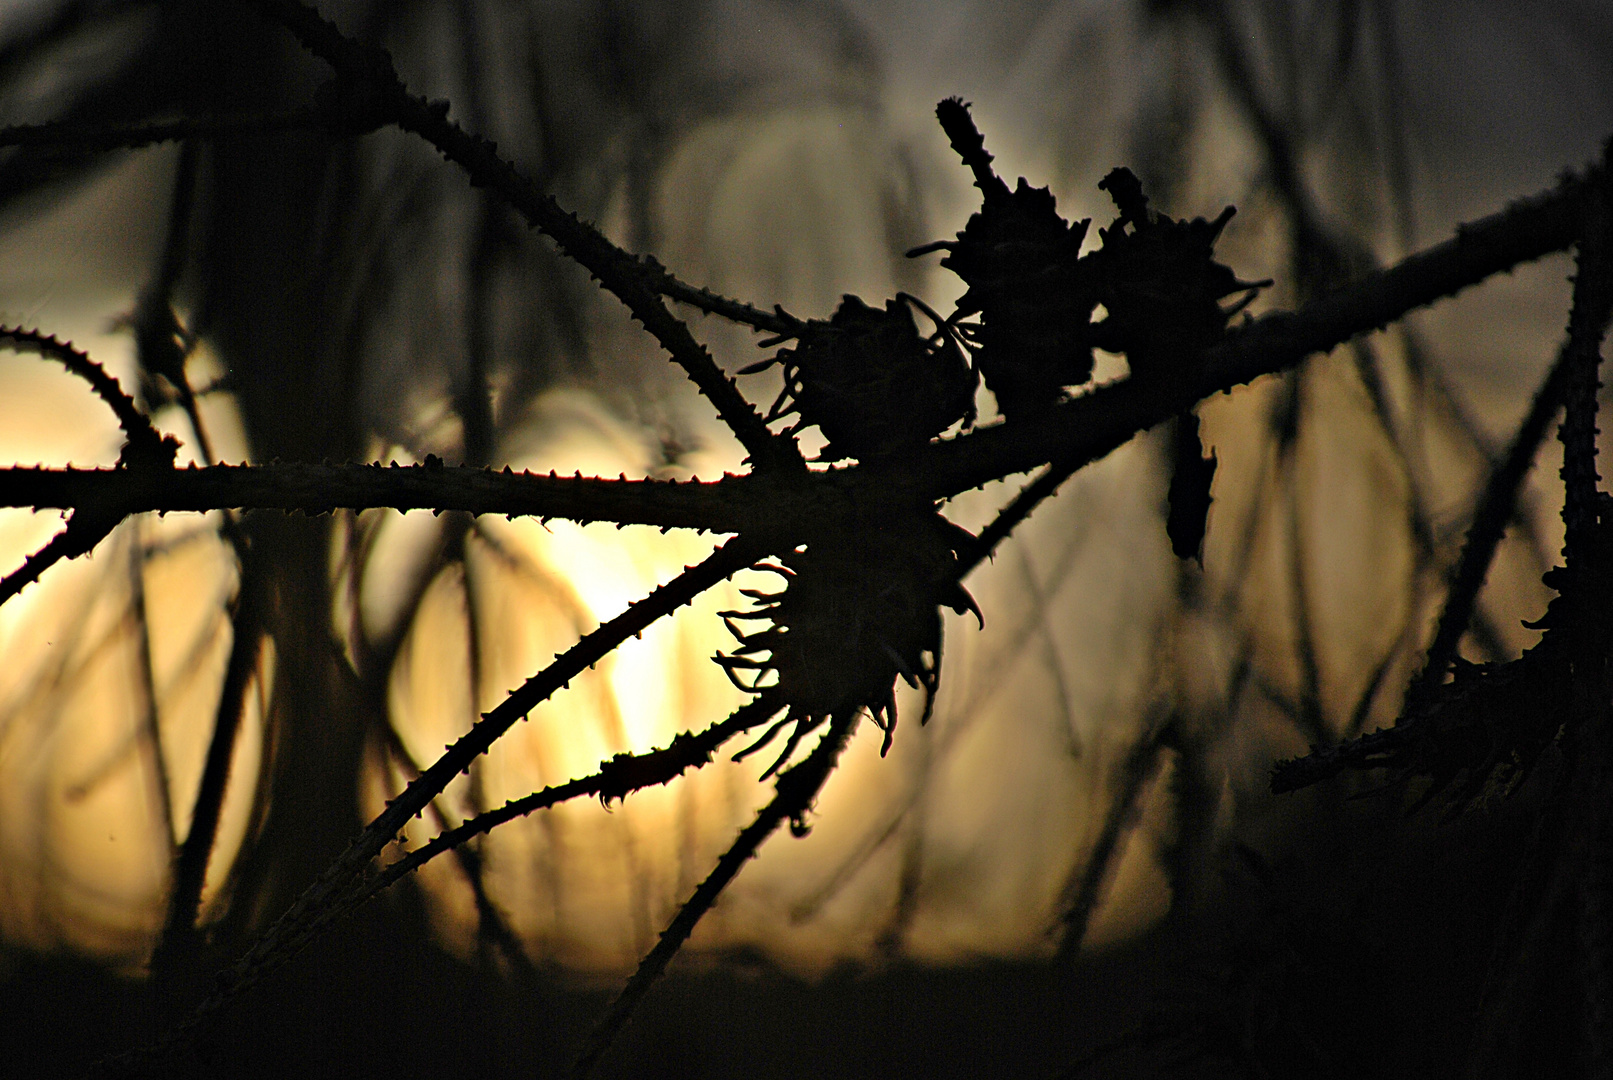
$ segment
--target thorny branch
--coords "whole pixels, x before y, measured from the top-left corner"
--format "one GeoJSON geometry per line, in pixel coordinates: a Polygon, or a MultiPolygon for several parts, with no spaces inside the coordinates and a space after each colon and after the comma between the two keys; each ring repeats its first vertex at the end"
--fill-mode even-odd
{"type": "Polygon", "coordinates": [[[700,732],[685,733],[675,737],[667,747],[638,754],[620,754],[602,763],[599,772],[546,788],[473,817],[381,867],[363,870],[343,889],[309,909],[308,917],[284,930],[274,946],[281,961],[265,961],[249,979],[220,992],[232,996],[254,984],[301,949],[320,932],[390,886],[438,856],[451,851],[505,823],[578,797],[596,796],[605,804],[647,787],[669,783],[689,769],[705,766],[723,743],[767,720],[780,707],[776,699],[763,695],[739,708],[730,717],[700,732]]]}
{"type": "Polygon", "coordinates": [[[661,974],[730,881],[755,854],[765,840],[787,819],[796,835],[805,834],[804,816],[832,771],[860,717],[858,713],[837,716],[810,755],[777,778],[775,798],[757,814],[678,913],[594,1029],[570,1074],[573,1080],[584,1080],[629,1018],[638,1001],[661,974]]]}
{"type": "Polygon", "coordinates": [[[916,448],[895,459],[807,474],[753,473],[705,483],[520,475],[436,464],[401,468],[293,463],[177,470],[128,476],[108,470],[11,468],[0,470],[0,506],[70,508],[115,497],[131,512],[203,511],[222,507],[326,513],[338,507],[452,510],[731,532],[793,520],[808,523],[877,509],[896,492],[915,501],[946,499],[985,483],[1055,462],[1070,472],[1110,452],[1137,434],[1207,397],[1291,366],[1492,276],[1572,245],[1592,173],[1566,178],[1558,187],[1458,230],[1456,237],[1314,301],[1298,311],[1271,313],[1233,330],[1174,386],[1123,380],[1057,405],[1046,415],[992,425],[916,448]]]}
{"type": "Polygon", "coordinates": [[[1508,461],[1495,474],[1474,525],[1427,664],[1395,726],[1274,766],[1271,787],[1278,794],[1310,786],[1348,769],[1395,768],[1401,777],[1424,774],[1434,781],[1424,801],[1465,773],[1453,805],[1464,806],[1492,786],[1511,791],[1558,731],[1576,728],[1595,710],[1606,711],[1605,688],[1594,690],[1610,644],[1605,592],[1612,569],[1606,496],[1598,494],[1596,466],[1596,395],[1601,341],[1613,312],[1613,202],[1604,159],[1580,207],[1577,268],[1566,345],[1514,440],[1508,461]],[[1560,594],[1535,627],[1547,631],[1539,644],[1508,665],[1461,665],[1454,683],[1442,685],[1483,575],[1508,513],[1487,506],[1510,499],[1528,463],[1524,459],[1555,412],[1554,395],[1560,395],[1563,405],[1565,568],[1548,571],[1543,580],[1560,594]],[[1601,704],[1589,705],[1582,697],[1587,693],[1601,704]]]}
{"type": "Polygon", "coordinates": [[[740,707],[726,719],[698,733],[678,734],[667,747],[638,754],[619,754],[601,764],[600,772],[546,788],[485,812],[440,835],[367,876],[348,904],[356,906],[441,854],[506,822],[581,796],[596,796],[605,804],[621,800],[634,791],[671,782],[687,770],[704,766],[723,743],[765,722],[777,711],[780,702],[765,694],[740,707]]]}
{"type": "Polygon", "coordinates": [[[625,641],[734,573],[752,564],[766,548],[753,541],[735,539],[583,638],[489,712],[405,788],[239,960],[216,978],[213,990],[185,1022],[167,1033],[155,1046],[107,1063],[110,1067],[128,1070],[157,1059],[181,1042],[197,1024],[295,955],[310,940],[309,924],[323,924],[327,912],[344,904],[356,879],[417,814],[511,726],[625,641]]]}
{"type": "MultiPolygon", "coordinates": [[[[116,468],[105,475],[124,477],[157,469],[171,470],[178,444],[161,436],[131,398],[103,367],[69,344],[37,331],[0,326],[0,347],[33,354],[62,364],[68,372],[85,381],[112,411],[127,438],[116,468]]],[[[0,605],[7,601],[59,561],[89,554],[129,513],[112,491],[102,497],[75,505],[67,526],[42,548],[29,556],[21,567],[0,579],[0,605]]]]}

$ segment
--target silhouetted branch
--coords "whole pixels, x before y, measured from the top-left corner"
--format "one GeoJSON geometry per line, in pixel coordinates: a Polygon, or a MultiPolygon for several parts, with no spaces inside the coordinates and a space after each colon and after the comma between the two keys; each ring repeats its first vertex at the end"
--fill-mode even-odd
{"type": "Polygon", "coordinates": [[[572,1080],[585,1080],[631,1015],[640,1000],[664,970],[726,886],[780,824],[790,819],[793,831],[804,832],[803,818],[834,766],[860,716],[860,711],[836,716],[812,754],[777,777],[777,795],[744,830],[660,936],[656,945],[643,959],[634,975],[595,1027],[571,1071],[572,1080]]]}
{"type": "Polygon", "coordinates": [[[75,530],[71,522],[41,548],[25,558],[22,566],[0,580],[0,605],[4,603],[33,583],[47,570],[61,560],[75,558],[89,551],[110,533],[110,527],[100,528],[88,533],[83,529],[75,530]]]}
{"type": "Polygon", "coordinates": [[[250,555],[240,564],[240,590],[231,618],[233,635],[211,736],[195,798],[189,829],[175,861],[166,918],[150,964],[155,972],[167,964],[181,963],[196,943],[195,932],[207,871],[215,844],[241,722],[247,706],[247,696],[256,673],[263,640],[263,623],[255,593],[256,575],[250,555]]]}
{"type": "Polygon", "coordinates": [[[636,754],[619,754],[605,762],[597,773],[548,787],[471,818],[363,878],[346,895],[333,900],[297,928],[280,946],[288,951],[298,949],[320,931],[410,873],[447,851],[462,851],[467,842],[507,822],[582,796],[597,796],[605,803],[650,786],[669,783],[689,769],[705,766],[722,743],[768,719],[780,706],[777,701],[764,696],[744,704],[726,719],[702,731],[679,734],[667,747],[636,754]]]}
{"type": "Polygon", "coordinates": [[[702,731],[679,734],[667,747],[636,754],[619,754],[603,763],[598,773],[544,789],[478,815],[409,852],[366,879],[347,904],[348,910],[445,852],[458,847],[504,823],[581,796],[597,796],[606,804],[643,788],[668,783],[690,769],[706,765],[721,744],[769,719],[782,705],[765,694],[739,707],[730,717],[702,731]]]}
{"type": "Polygon", "coordinates": [[[642,260],[645,280],[649,287],[662,295],[700,310],[770,334],[792,338],[797,337],[807,324],[777,306],[771,314],[744,302],[719,295],[706,288],[688,285],[671,274],[652,256],[644,256],[642,260]]]}
{"type": "Polygon", "coordinates": [[[1175,718],[1171,717],[1144,731],[1127,755],[1118,771],[1118,789],[1110,803],[1109,809],[1075,885],[1067,894],[1067,905],[1059,917],[1064,930],[1059,942],[1054,962],[1065,964],[1073,962],[1078,955],[1089,928],[1090,921],[1101,899],[1103,887],[1110,879],[1115,859],[1125,838],[1139,818],[1138,801],[1159,767],[1162,737],[1175,718]]]}
{"type": "Polygon", "coordinates": [[[151,642],[151,610],[145,578],[146,549],[141,522],[137,521],[130,531],[129,573],[133,629],[136,636],[137,666],[140,704],[143,715],[143,733],[147,746],[167,857],[171,860],[177,856],[178,844],[173,808],[173,789],[166,758],[162,747],[160,717],[151,642]]]}
{"type": "MultiPolygon", "coordinates": [[[[1278,470],[1283,479],[1287,533],[1287,570],[1293,631],[1293,649],[1300,677],[1294,721],[1310,745],[1317,746],[1332,742],[1323,704],[1320,663],[1316,644],[1310,594],[1310,574],[1306,559],[1308,552],[1305,541],[1295,441],[1286,440],[1279,447],[1278,470]]],[[[1297,379],[1289,384],[1294,396],[1294,423],[1297,427],[1301,398],[1297,379]]]]}
{"type": "MultiPolygon", "coordinates": [[[[1598,473],[1596,465],[1596,422],[1600,346],[1613,311],[1613,195],[1605,176],[1586,205],[1584,229],[1579,246],[1571,312],[1562,363],[1567,370],[1564,397],[1565,416],[1559,434],[1565,452],[1561,473],[1566,489],[1563,517],[1565,525],[1564,555],[1571,575],[1582,570],[1588,535],[1595,528],[1598,473]]],[[[1613,139],[1607,145],[1608,158],[1613,159],[1613,139]]]]}
{"type": "Polygon", "coordinates": [[[92,124],[74,120],[16,126],[0,129],[0,147],[70,146],[97,151],[139,148],[165,142],[261,134],[318,127],[326,123],[326,112],[316,105],[281,112],[202,118],[186,118],[163,122],[131,124],[92,124]]]}
{"type": "MultiPolygon", "coordinates": [[[[1436,790],[1465,768],[1481,781],[1495,766],[1495,746],[1515,747],[1523,757],[1538,752],[1539,724],[1563,723],[1541,696],[1546,693],[1573,694],[1561,683],[1573,668],[1567,657],[1576,651],[1606,647],[1594,633],[1568,632],[1566,647],[1555,646],[1550,635],[1518,660],[1460,684],[1444,708],[1434,698],[1468,621],[1459,608],[1470,608],[1510,510],[1511,497],[1527,468],[1526,451],[1553,414],[1552,395],[1561,392],[1568,410],[1560,432],[1564,448],[1566,555],[1570,575],[1557,584],[1577,580],[1596,521],[1595,411],[1600,342],[1613,311],[1613,263],[1609,243],[1613,221],[1605,192],[1607,174],[1598,172],[1586,199],[1567,345],[1518,434],[1507,461],[1489,486],[1496,492],[1497,509],[1479,512],[1460,569],[1461,593],[1454,586],[1423,676],[1414,685],[1398,725],[1273,767],[1272,791],[1281,793],[1309,786],[1345,770],[1393,766],[1434,776],[1436,790]],[[1430,738],[1449,744],[1444,752],[1427,748],[1430,738]],[[1497,701],[1511,702],[1512,711],[1498,710],[1497,701]],[[1464,740],[1473,748],[1465,753],[1455,747],[1464,740]]],[[[1603,603],[1574,596],[1575,604],[1603,603]]]]}
{"type": "MultiPolygon", "coordinates": [[[[160,435],[132,399],[103,367],[69,344],[38,331],[0,325],[0,347],[35,355],[61,363],[70,373],[85,381],[96,395],[110,407],[127,438],[116,469],[104,473],[108,476],[123,477],[160,470],[170,471],[178,444],[160,435]]],[[[129,512],[115,491],[108,491],[106,497],[75,505],[67,526],[43,547],[26,558],[23,565],[0,581],[0,605],[16,595],[57,562],[87,554],[109,534],[129,512]]]]}
{"type": "Polygon", "coordinates": [[[1324,352],[1514,266],[1566,248],[1576,240],[1586,192],[1599,169],[1585,177],[1569,176],[1554,190],[1517,202],[1499,213],[1459,228],[1455,237],[1306,304],[1299,312],[1267,314],[1229,333],[1221,343],[1207,350],[1198,368],[1168,386],[1130,379],[1099,389],[1052,408],[1047,416],[979,428],[962,436],[929,445],[885,469],[894,470],[909,462],[919,494],[939,499],[1057,459],[1072,468],[1104,456],[1134,435],[1214,394],[1286,368],[1313,353],[1324,352]]]}
{"type": "Polygon", "coordinates": [[[226,465],[130,475],[118,470],[27,468],[0,469],[0,505],[58,508],[119,503],[131,512],[204,512],[215,508],[274,509],[320,515],[341,508],[356,510],[384,507],[405,511],[419,509],[592,522],[602,521],[731,533],[778,522],[777,504],[764,510],[757,501],[784,498],[802,485],[750,476],[713,483],[567,477],[442,465],[433,457],[423,465],[406,467],[370,465],[279,463],[258,466],[226,465]]]}
{"type": "Polygon", "coordinates": [[[307,925],[324,921],[348,892],[349,885],[431,800],[520,719],[622,643],[766,553],[766,544],[735,539],[583,638],[483,717],[399,794],[240,959],[217,977],[213,991],[184,1022],[169,1031],[156,1044],[108,1062],[110,1068],[159,1059],[184,1040],[199,1022],[292,957],[308,941],[307,925]]]}
{"type": "Polygon", "coordinates": [[[1009,536],[1034,510],[1045,499],[1052,496],[1078,467],[1061,463],[1046,466],[1033,480],[1026,484],[976,537],[973,551],[959,559],[959,578],[964,577],[983,561],[992,557],[997,545],[1009,536]]]}
{"type": "Polygon", "coordinates": [[[1565,349],[1537,391],[1502,460],[1493,467],[1474,514],[1461,555],[1452,570],[1445,604],[1423,667],[1407,694],[1408,707],[1425,700],[1443,681],[1472,617],[1476,601],[1508,523],[1514,517],[1517,497],[1555,414],[1559,411],[1567,373],[1565,349]]]}
{"type": "Polygon", "coordinates": [[[112,411],[130,444],[135,447],[137,456],[160,454],[161,437],[133,400],[101,365],[68,343],[41,332],[18,327],[0,326],[0,348],[37,355],[60,363],[72,374],[84,380],[112,411]]]}
{"type": "Polygon", "coordinates": [[[448,119],[449,104],[411,95],[397,75],[386,51],[350,40],[314,10],[294,0],[254,0],[269,17],[285,25],[308,50],[327,62],[375,116],[423,138],[466,172],[472,184],[497,193],[616,295],[687,373],[760,468],[777,466],[804,470],[804,462],[790,437],[775,435],[683,323],[672,315],[647,283],[644,263],[608,240],[597,228],[567,211],[500,155],[490,141],[469,133],[448,119]]]}
{"type": "Polygon", "coordinates": [[[731,532],[795,519],[816,524],[865,504],[887,505],[894,497],[938,500],[1056,460],[1070,472],[1112,451],[1136,434],[1210,396],[1287,367],[1514,266],[1567,247],[1576,240],[1588,179],[1571,175],[1558,188],[1459,229],[1456,237],[1314,301],[1297,312],[1273,313],[1247,323],[1205,353],[1198,370],[1176,382],[1121,380],[1059,405],[1043,416],[981,427],[954,438],[934,442],[892,460],[807,474],[727,477],[711,484],[548,477],[428,465],[412,468],[294,463],[130,473],[104,470],[0,468],[0,505],[63,508],[114,501],[131,511],[203,511],[227,506],[325,513],[337,507],[455,510],[731,532]]]}
{"type": "MultiPolygon", "coordinates": [[[[481,853],[466,844],[452,849],[459,868],[472,892],[478,919],[478,940],[489,939],[513,968],[527,975],[531,966],[518,937],[488,892],[486,882],[486,865],[481,853]]],[[[389,716],[377,725],[390,763],[401,766],[407,771],[406,784],[417,777],[422,769],[389,716]]],[[[448,801],[442,794],[426,806],[439,831],[446,831],[454,827],[444,805],[448,801]]]]}

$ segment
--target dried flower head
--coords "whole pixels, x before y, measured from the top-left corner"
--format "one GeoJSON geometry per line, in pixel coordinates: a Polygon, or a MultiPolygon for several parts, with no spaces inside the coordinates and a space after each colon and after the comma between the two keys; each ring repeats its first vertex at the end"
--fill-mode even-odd
{"type": "Polygon", "coordinates": [[[847,294],[830,320],[808,322],[792,348],[782,349],[775,357],[743,369],[745,374],[777,365],[783,366],[785,386],[768,415],[769,422],[792,413],[800,418],[796,428],[816,425],[828,440],[821,457],[831,461],[851,457],[866,461],[924,443],[959,422],[973,422],[974,394],[978,382],[953,329],[920,301],[903,293],[888,301],[883,310],[870,307],[857,296],[847,294]],[[929,337],[919,334],[912,308],[917,307],[935,324],[929,337]]]}
{"type": "Polygon", "coordinates": [[[1057,212],[1054,197],[1047,188],[1032,188],[1022,177],[1013,191],[991,171],[989,155],[962,101],[950,99],[939,104],[936,113],[959,155],[975,174],[984,202],[955,240],[937,242],[909,251],[910,257],[944,249],[942,263],[968,285],[952,318],[1005,418],[1043,412],[1061,399],[1065,389],[1091,379],[1095,347],[1125,354],[1133,376],[1154,377],[1190,362],[1223,334],[1228,319],[1250,301],[1261,283],[1240,282],[1231,270],[1213,260],[1213,245],[1234,212],[1229,206],[1216,220],[1178,221],[1152,211],[1136,177],[1126,168],[1115,169],[1098,185],[1109,192],[1120,212],[1114,224],[1100,231],[1102,247],[1084,256],[1080,253],[1090,222],[1067,223],[1057,212]],[[1221,307],[1221,299],[1242,290],[1249,294],[1230,308],[1221,307]],[[1100,304],[1108,314],[1099,322],[1092,321],[1100,304]],[[976,314],[979,322],[958,322],[976,314]]]}
{"type": "Polygon", "coordinates": [[[928,718],[940,671],[942,648],[941,606],[979,615],[978,607],[958,582],[958,550],[974,538],[933,512],[897,514],[869,528],[826,533],[759,567],[783,577],[786,586],[776,593],[742,590],[756,602],[752,609],[722,613],[741,646],[731,655],[716,658],[736,684],[749,691],[769,690],[789,706],[784,718],[743,754],[763,747],[786,725],[795,727],[774,770],[787,760],[801,736],[831,716],[862,709],[886,732],[887,751],[896,720],[895,681],[899,677],[925,693],[924,720],[928,718]],[[746,633],[737,621],[764,621],[765,627],[746,633]],[[738,678],[741,671],[753,672],[751,683],[738,678]]]}

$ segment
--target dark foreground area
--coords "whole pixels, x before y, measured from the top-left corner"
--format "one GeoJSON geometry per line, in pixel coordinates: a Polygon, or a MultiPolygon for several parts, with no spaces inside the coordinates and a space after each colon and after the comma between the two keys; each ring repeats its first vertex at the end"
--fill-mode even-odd
{"type": "MultiPolygon", "coordinates": [[[[1232,839],[1204,859],[1202,898],[1141,938],[1062,968],[1047,963],[994,963],[942,971],[897,964],[878,970],[843,970],[812,984],[789,978],[755,957],[735,956],[719,963],[684,958],[648,999],[596,1075],[677,1077],[898,1077],[1373,1076],[1553,1075],[1578,1068],[1557,1050],[1576,1045],[1581,1012],[1573,942],[1536,934],[1521,965],[1491,972],[1492,943],[1507,921],[1539,796],[1551,777],[1539,776],[1509,803],[1442,824],[1430,809],[1407,818],[1396,794],[1349,801],[1333,790],[1295,798],[1285,819],[1306,821],[1303,832],[1275,825],[1260,841],[1232,839]],[[1479,1031],[1481,997],[1524,994],[1536,1022],[1517,1032],[1479,1031]]],[[[209,1024],[188,1059],[172,1063],[168,1076],[522,1078],[559,1076],[613,990],[578,988],[556,973],[501,974],[454,960],[431,944],[407,895],[370,906],[209,1024]]],[[[0,1058],[13,1076],[77,1077],[98,1057],[147,1039],[175,1003],[155,1001],[148,987],[63,958],[11,955],[0,990],[0,1058]]]]}

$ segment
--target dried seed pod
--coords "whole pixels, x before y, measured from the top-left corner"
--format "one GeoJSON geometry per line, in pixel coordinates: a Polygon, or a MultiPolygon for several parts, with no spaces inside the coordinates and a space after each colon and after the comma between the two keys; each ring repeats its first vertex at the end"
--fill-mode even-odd
{"type": "Polygon", "coordinates": [[[1012,417],[1045,408],[1058,400],[1064,387],[1083,384],[1091,377],[1094,361],[1088,327],[1098,300],[1078,261],[1089,222],[1066,223],[1056,212],[1054,197],[1047,188],[1032,188],[1022,179],[1006,200],[989,202],[968,223],[942,264],[962,278],[969,287],[957,305],[960,317],[980,313],[980,327],[969,332],[981,372],[1005,416],[1012,417]]]}
{"type": "Polygon", "coordinates": [[[969,287],[959,301],[953,320],[980,314],[979,324],[959,324],[981,374],[1005,417],[1033,414],[1056,403],[1065,387],[1087,382],[1093,370],[1092,347],[1087,330],[1098,300],[1078,265],[1089,221],[1068,224],[1057,214],[1054,196],[1045,188],[1031,188],[1022,178],[1013,192],[993,176],[982,209],[971,217],[955,241],[943,241],[909,251],[909,257],[945,249],[941,265],[955,272],[969,287]]]}
{"type": "Polygon", "coordinates": [[[1098,186],[1109,192],[1121,214],[1112,226],[1099,230],[1103,246],[1082,260],[1091,277],[1091,286],[1109,314],[1092,332],[1107,348],[1125,352],[1132,377],[1152,378],[1182,370],[1224,334],[1228,319],[1254,298],[1254,291],[1270,282],[1241,282],[1230,268],[1214,261],[1214,244],[1236,211],[1229,205],[1213,222],[1202,218],[1180,221],[1150,211],[1139,181],[1128,169],[1113,169],[1098,186]],[[1221,299],[1243,291],[1247,296],[1230,308],[1222,308],[1221,299]]]}
{"type": "Polygon", "coordinates": [[[944,249],[942,265],[958,274],[968,286],[951,321],[979,314],[980,322],[957,324],[1004,416],[1011,419],[1045,410],[1060,401],[1066,388],[1087,382],[1093,372],[1093,347],[1126,354],[1132,375],[1149,378],[1188,363],[1221,335],[1228,318],[1243,305],[1222,309],[1220,298],[1253,287],[1213,260],[1213,244],[1232,215],[1231,207],[1215,220],[1178,221],[1150,212],[1136,176],[1124,169],[1113,170],[1099,186],[1111,193],[1121,213],[1114,225],[1101,231],[1102,248],[1081,256],[1089,222],[1066,223],[1057,213],[1054,198],[1046,188],[1031,188],[1023,178],[1012,192],[991,170],[991,159],[962,102],[949,98],[936,112],[954,147],[975,174],[984,202],[956,238],[911,250],[909,256],[944,249]],[[1091,321],[1100,303],[1108,313],[1102,322],[1091,321]]]}
{"type": "Polygon", "coordinates": [[[952,329],[917,299],[901,293],[879,310],[848,293],[830,320],[809,322],[794,347],[781,350],[775,357],[743,369],[748,374],[779,364],[784,368],[785,387],[769,413],[768,421],[790,414],[799,415],[798,427],[817,425],[828,441],[821,455],[823,460],[878,458],[924,443],[959,422],[973,422],[973,402],[977,378],[952,329]],[[911,312],[914,305],[924,311],[936,326],[930,337],[921,336],[911,312]]]}
{"type": "Polygon", "coordinates": [[[957,581],[957,550],[973,538],[934,512],[897,514],[873,528],[827,532],[762,567],[783,577],[786,586],[776,593],[744,590],[756,603],[750,610],[722,613],[740,646],[733,654],[716,658],[736,684],[749,691],[767,689],[789,704],[785,718],[744,753],[755,752],[788,725],[794,729],[775,769],[787,759],[802,735],[832,715],[863,708],[886,733],[887,750],[896,719],[894,688],[898,676],[926,693],[925,720],[939,679],[942,643],[941,605],[978,614],[974,601],[957,581]],[[760,621],[764,627],[746,632],[739,621],[760,621]],[[752,672],[752,682],[742,681],[738,673],[752,672]]]}
{"type": "Polygon", "coordinates": [[[1203,568],[1203,544],[1212,498],[1211,488],[1218,460],[1213,450],[1206,456],[1200,434],[1200,421],[1196,414],[1188,410],[1177,417],[1171,440],[1171,477],[1168,489],[1166,530],[1177,558],[1196,561],[1203,568]]]}
{"type": "Polygon", "coordinates": [[[937,105],[937,115],[955,150],[975,174],[984,202],[953,241],[940,241],[908,252],[909,258],[939,249],[948,252],[940,264],[958,275],[968,287],[958,304],[953,320],[980,314],[979,324],[959,324],[982,375],[1004,416],[1012,418],[1045,410],[1060,399],[1064,387],[1086,383],[1093,370],[1093,354],[1087,331],[1097,301],[1077,267],[1089,222],[1067,223],[1057,214],[1054,196],[1045,188],[1031,188],[1023,178],[1013,192],[991,169],[991,159],[964,103],[954,98],[937,105]]]}

